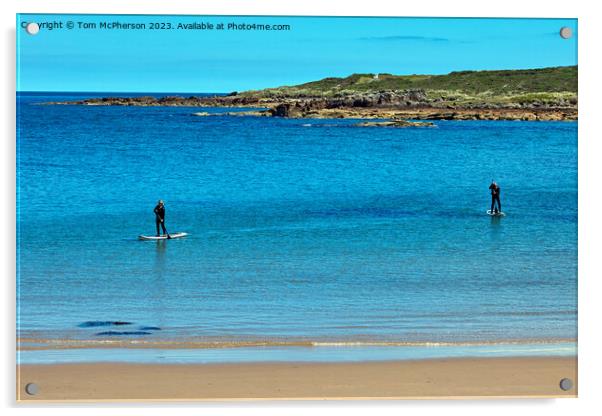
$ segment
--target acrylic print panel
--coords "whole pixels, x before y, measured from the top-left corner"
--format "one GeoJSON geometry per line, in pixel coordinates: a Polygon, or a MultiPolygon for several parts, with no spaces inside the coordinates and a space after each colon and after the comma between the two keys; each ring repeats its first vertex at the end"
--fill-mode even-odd
{"type": "Polygon", "coordinates": [[[577,21],[573,19],[480,19],[90,15],[17,15],[18,400],[155,400],[311,398],[574,397],[577,392],[577,21]]]}

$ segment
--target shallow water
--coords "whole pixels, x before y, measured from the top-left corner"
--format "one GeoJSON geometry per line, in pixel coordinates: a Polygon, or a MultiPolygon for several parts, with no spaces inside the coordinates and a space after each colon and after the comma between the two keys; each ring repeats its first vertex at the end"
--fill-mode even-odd
{"type": "Polygon", "coordinates": [[[553,343],[555,344],[524,345],[502,344],[496,346],[474,345],[469,346],[405,347],[368,346],[358,347],[344,346],[300,347],[263,347],[220,349],[98,349],[93,348],[76,350],[70,349],[57,349],[19,352],[19,362],[25,364],[43,364],[89,362],[124,362],[178,364],[185,363],[196,363],[200,364],[213,363],[272,362],[340,362],[381,361],[474,357],[563,356],[573,356],[577,353],[575,343],[553,343]]]}
{"type": "MultiPolygon", "coordinates": [[[[576,338],[577,240],[577,124],[568,122],[436,121],[436,128],[405,129],[353,127],[354,120],[300,120],[236,117],[195,117],[196,108],[44,106],[31,103],[74,98],[57,96],[21,95],[18,105],[18,321],[21,337],[103,339],[102,331],[139,331],[141,327],[157,327],[147,335],[110,335],[123,338],[186,339],[201,337],[314,340],[475,341],[576,338]],[[160,197],[166,201],[167,230],[191,233],[184,239],[155,242],[136,241],[139,234],[154,232],[153,206],[160,197]],[[501,184],[504,218],[490,218],[485,212],[491,203],[487,187],[493,177],[501,184]],[[77,326],[87,321],[128,321],[128,328],[93,328],[77,326]]],[[[201,109],[220,113],[232,109],[201,109]]]]}

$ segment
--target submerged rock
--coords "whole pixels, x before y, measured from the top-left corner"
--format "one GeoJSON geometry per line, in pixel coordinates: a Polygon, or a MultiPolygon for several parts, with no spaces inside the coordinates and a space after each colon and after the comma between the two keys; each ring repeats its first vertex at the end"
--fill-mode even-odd
{"type": "Polygon", "coordinates": [[[412,127],[433,127],[435,123],[429,122],[413,122],[405,120],[391,120],[387,121],[362,122],[355,125],[357,126],[362,127],[395,127],[399,128],[412,127]]]}
{"type": "Polygon", "coordinates": [[[88,321],[81,323],[77,326],[81,328],[99,327],[108,326],[112,326],[131,325],[131,322],[121,321],[88,321]]]}
{"type": "Polygon", "coordinates": [[[145,331],[103,331],[105,332],[100,332],[95,335],[100,336],[115,336],[134,335],[151,335],[151,332],[145,331]]]}
{"type": "Polygon", "coordinates": [[[259,117],[272,115],[268,110],[261,110],[259,111],[235,111],[215,113],[203,112],[196,112],[191,114],[194,116],[205,117],[228,116],[243,117],[247,116],[252,116],[259,117]]]}

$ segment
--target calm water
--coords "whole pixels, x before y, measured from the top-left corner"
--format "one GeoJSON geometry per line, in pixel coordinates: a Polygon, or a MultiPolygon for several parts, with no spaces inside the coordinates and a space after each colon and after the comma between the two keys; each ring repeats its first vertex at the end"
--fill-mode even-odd
{"type": "MultiPolygon", "coordinates": [[[[505,340],[550,340],[576,338],[577,240],[577,124],[565,122],[436,122],[436,129],[386,129],[353,127],[353,120],[300,120],[236,117],[197,117],[190,114],[204,109],[32,105],[35,101],[73,100],[74,96],[21,95],[18,104],[18,309],[20,336],[31,338],[178,340],[295,340],[357,342],[501,342],[505,340]],[[167,230],[190,232],[188,239],[158,242],[137,242],[138,234],[155,232],[153,208],[158,198],[165,199],[167,230]],[[485,214],[490,204],[488,186],[493,177],[501,184],[504,218],[494,220],[485,214]],[[86,321],[128,321],[131,325],[81,328],[86,321]],[[108,331],[138,331],[144,327],[157,327],[142,335],[96,335],[108,331]]],[[[231,109],[206,109],[213,113],[231,109]]]]}

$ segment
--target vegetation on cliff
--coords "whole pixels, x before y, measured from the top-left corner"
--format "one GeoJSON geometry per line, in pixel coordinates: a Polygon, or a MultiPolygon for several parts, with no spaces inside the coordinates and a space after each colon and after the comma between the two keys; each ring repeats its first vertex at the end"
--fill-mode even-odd
{"type": "MultiPolygon", "coordinates": [[[[401,120],[574,120],[578,118],[577,79],[577,66],[523,70],[471,71],[452,72],[446,75],[418,75],[356,74],[343,78],[330,78],[293,86],[289,86],[217,96],[117,97],[92,98],[78,101],[47,103],[52,104],[142,106],[223,107],[254,108],[242,113],[224,113],[228,115],[263,116],[297,118],[344,118],[401,120]]],[[[209,115],[201,112],[195,115],[209,115]]]]}
{"type": "Polygon", "coordinates": [[[458,71],[443,75],[402,75],[380,74],[354,74],[344,78],[328,78],[293,86],[284,86],[240,93],[241,97],[270,99],[295,98],[327,98],[392,91],[423,90],[430,102],[451,103],[458,105],[478,105],[483,103],[498,104],[526,104],[530,103],[575,105],[577,101],[577,66],[534,69],[483,71],[458,71]]]}

